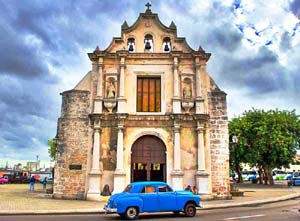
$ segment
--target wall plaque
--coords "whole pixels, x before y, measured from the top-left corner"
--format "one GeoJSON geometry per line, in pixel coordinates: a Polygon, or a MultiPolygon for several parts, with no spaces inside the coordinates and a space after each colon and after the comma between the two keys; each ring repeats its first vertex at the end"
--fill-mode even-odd
{"type": "Polygon", "coordinates": [[[74,165],[69,165],[69,169],[72,170],[81,170],[82,169],[82,165],[72,164],[74,165]]]}

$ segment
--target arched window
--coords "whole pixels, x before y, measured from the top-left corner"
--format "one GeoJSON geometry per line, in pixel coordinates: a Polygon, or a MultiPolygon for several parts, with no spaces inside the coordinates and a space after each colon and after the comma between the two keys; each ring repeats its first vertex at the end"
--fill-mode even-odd
{"type": "Polygon", "coordinates": [[[166,53],[169,53],[171,50],[171,41],[169,37],[167,37],[163,39],[162,51],[166,53]]]}
{"type": "Polygon", "coordinates": [[[144,51],[147,52],[153,52],[153,39],[152,35],[148,34],[145,36],[144,43],[144,51]]]}
{"type": "Polygon", "coordinates": [[[129,53],[135,52],[135,39],[133,38],[129,38],[127,42],[127,46],[129,53]]]}

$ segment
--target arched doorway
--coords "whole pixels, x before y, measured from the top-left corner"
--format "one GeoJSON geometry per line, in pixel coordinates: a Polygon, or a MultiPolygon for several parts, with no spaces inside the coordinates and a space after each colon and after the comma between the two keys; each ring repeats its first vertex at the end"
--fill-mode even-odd
{"type": "Polygon", "coordinates": [[[160,139],[155,136],[149,135],[145,135],[147,136],[143,136],[136,140],[132,146],[131,163],[131,182],[144,181],[166,181],[166,148],[164,144],[160,139]]]}

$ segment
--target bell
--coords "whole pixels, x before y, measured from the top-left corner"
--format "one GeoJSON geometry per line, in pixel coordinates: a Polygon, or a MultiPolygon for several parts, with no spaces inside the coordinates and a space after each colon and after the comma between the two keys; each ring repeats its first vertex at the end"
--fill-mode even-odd
{"type": "Polygon", "coordinates": [[[145,45],[145,49],[148,50],[152,49],[151,48],[150,42],[148,40],[145,45]]]}
{"type": "Polygon", "coordinates": [[[131,45],[130,43],[128,51],[133,52],[134,50],[132,43],[131,45]]]}
{"type": "Polygon", "coordinates": [[[164,51],[166,52],[170,51],[170,49],[168,45],[169,44],[165,44],[164,51]]]}

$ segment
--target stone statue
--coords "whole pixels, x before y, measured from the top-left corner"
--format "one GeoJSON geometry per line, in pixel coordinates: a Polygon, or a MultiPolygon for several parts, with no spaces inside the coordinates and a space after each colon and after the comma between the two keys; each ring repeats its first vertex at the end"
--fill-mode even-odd
{"type": "Polygon", "coordinates": [[[110,81],[108,85],[106,90],[107,94],[107,98],[115,98],[115,91],[116,93],[115,88],[113,81],[110,81]]]}
{"type": "Polygon", "coordinates": [[[101,194],[103,196],[110,196],[111,194],[109,187],[108,183],[107,185],[106,183],[103,188],[103,190],[101,194]]]}
{"type": "Polygon", "coordinates": [[[190,99],[192,97],[192,93],[191,88],[189,84],[186,84],[183,89],[183,98],[186,99],[190,99]]]}

